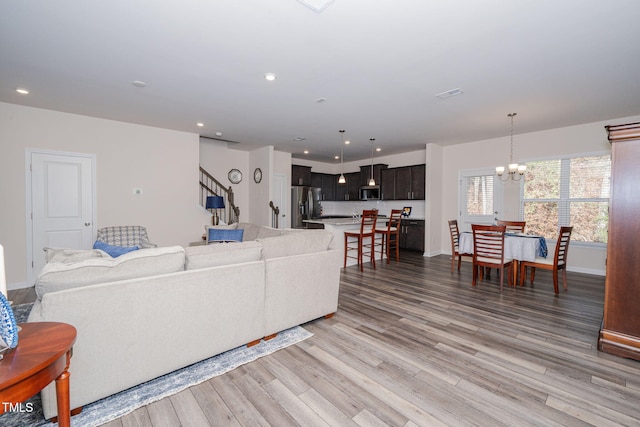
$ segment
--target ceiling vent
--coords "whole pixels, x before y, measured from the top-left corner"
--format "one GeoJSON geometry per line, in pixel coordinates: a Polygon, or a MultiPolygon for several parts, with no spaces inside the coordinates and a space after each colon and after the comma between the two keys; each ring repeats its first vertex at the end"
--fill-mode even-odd
{"type": "Polygon", "coordinates": [[[330,5],[334,0],[297,0],[301,3],[314,11],[318,13],[320,13],[330,5]]]}
{"type": "Polygon", "coordinates": [[[460,95],[464,93],[460,88],[457,88],[434,95],[438,98],[442,100],[455,96],[460,95]]]}

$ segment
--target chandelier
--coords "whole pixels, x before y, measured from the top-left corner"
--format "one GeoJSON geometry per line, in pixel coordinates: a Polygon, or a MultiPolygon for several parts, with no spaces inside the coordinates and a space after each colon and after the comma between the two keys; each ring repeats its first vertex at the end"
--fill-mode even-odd
{"type": "Polygon", "coordinates": [[[511,180],[515,181],[519,181],[524,175],[526,171],[526,165],[520,165],[516,162],[513,161],[513,125],[514,117],[518,113],[510,113],[506,115],[511,119],[510,147],[510,160],[507,170],[508,174],[504,176],[505,170],[505,166],[500,166],[496,167],[496,173],[501,181],[505,182],[511,180]]]}

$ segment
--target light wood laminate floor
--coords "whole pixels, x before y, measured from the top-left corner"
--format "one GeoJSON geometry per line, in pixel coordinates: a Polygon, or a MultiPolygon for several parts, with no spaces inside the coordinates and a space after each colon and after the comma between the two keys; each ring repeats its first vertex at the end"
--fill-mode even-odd
{"type": "MultiPolygon", "coordinates": [[[[569,291],[554,297],[550,272],[538,270],[534,287],[527,283],[524,288],[507,288],[500,295],[497,274],[472,289],[470,263],[463,263],[462,272],[451,274],[449,256],[426,258],[410,252],[401,253],[401,263],[378,264],[375,271],[367,264],[362,274],[355,265],[343,270],[338,312],[333,318],[314,321],[303,326],[315,335],[306,340],[110,422],[107,427],[146,426],[296,426],[460,426],[469,425],[492,426],[596,426],[640,425],[640,362],[597,352],[597,338],[603,312],[604,277],[568,272],[569,291]]],[[[31,291],[15,291],[14,300],[18,304],[34,297],[31,291]]]]}

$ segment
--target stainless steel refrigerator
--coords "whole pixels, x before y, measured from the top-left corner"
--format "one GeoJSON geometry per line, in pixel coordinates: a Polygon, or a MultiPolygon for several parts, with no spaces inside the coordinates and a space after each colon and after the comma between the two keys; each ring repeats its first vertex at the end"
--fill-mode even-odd
{"type": "Polygon", "coordinates": [[[304,186],[292,186],[291,223],[292,228],[306,228],[306,224],[302,221],[304,220],[320,218],[322,212],[321,199],[321,189],[319,188],[304,186]]]}

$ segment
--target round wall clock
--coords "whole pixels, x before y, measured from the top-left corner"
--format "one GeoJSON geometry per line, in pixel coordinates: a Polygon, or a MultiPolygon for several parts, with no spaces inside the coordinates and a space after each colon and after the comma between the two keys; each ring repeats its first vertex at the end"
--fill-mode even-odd
{"type": "Polygon", "coordinates": [[[254,179],[255,183],[260,183],[262,179],[262,172],[260,168],[256,168],[254,171],[254,179]]]}
{"type": "Polygon", "coordinates": [[[231,183],[236,184],[240,183],[242,180],[242,174],[240,170],[233,168],[235,169],[231,169],[228,173],[228,178],[231,183]]]}

